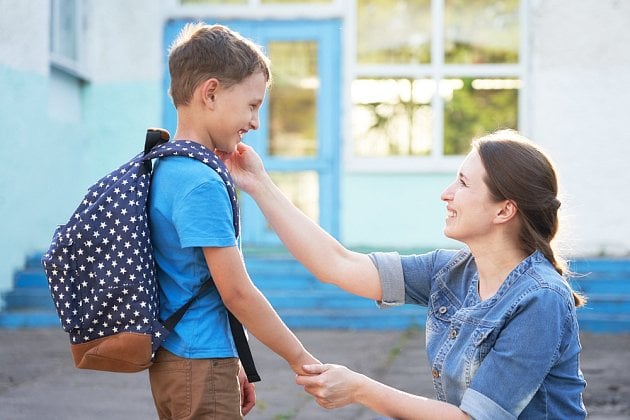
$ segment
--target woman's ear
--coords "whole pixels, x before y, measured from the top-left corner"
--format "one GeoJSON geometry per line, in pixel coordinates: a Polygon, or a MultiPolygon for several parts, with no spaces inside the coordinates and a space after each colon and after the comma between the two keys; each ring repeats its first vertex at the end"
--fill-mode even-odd
{"type": "Polygon", "coordinates": [[[496,216],[496,221],[499,223],[505,223],[511,220],[515,217],[518,212],[518,208],[515,202],[511,200],[505,200],[500,204],[502,204],[496,216]]]}

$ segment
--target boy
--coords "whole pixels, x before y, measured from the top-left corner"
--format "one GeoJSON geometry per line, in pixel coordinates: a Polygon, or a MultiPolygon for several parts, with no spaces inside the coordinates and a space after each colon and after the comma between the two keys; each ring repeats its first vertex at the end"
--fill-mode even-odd
{"type": "MultiPolygon", "coordinates": [[[[196,300],[157,353],[150,374],[152,392],[159,417],[171,419],[213,418],[224,419],[242,418],[255,404],[254,385],[248,383],[241,369],[230,330],[226,308],[260,341],[286,360],[295,372],[301,372],[301,365],[318,362],[288,329],[250,279],[245,268],[235,234],[231,205],[225,184],[216,172],[199,161],[185,157],[172,156],[158,160],[153,174],[149,212],[153,244],[161,292],[160,311],[163,320],[190,298],[211,276],[214,285],[209,292],[196,300]]],[[[186,140],[197,142],[217,153],[232,153],[247,132],[259,128],[259,113],[271,76],[268,60],[257,46],[223,25],[187,24],[169,50],[170,93],[177,111],[177,127],[173,141],[186,140]]]]}

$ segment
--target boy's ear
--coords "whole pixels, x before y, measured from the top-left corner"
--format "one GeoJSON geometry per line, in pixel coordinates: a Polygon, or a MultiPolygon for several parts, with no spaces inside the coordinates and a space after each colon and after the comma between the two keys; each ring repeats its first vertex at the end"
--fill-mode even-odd
{"type": "Polygon", "coordinates": [[[501,203],[501,207],[500,207],[495,219],[499,223],[505,223],[511,220],[515,217],[518,212],[518,208],[515,202],[511,200],[506,200],[501,203]]]}
{"type": "Polygon", "coordinates": [[[200,85],[199,89],[201,94],[201,98],[204,103],[205,104],[210,107],[213,107],[215,98],[215,94],[217,90],[219,85],[219,81],[215,78],[210,78],[205,81],[200,85]]]}

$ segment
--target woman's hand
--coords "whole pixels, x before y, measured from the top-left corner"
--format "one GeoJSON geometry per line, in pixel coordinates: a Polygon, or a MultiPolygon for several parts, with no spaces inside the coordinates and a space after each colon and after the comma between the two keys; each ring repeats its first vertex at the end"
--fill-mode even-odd
{"type": "Polygon", "coordinates": [[[264,167],[262,160],[252,147],[239,142],[235,151],[231,153],[227,153],[216,150],[214,151],[222,160],[228,169],[237,187],[250,194],[255,191],[259,182],[267,176],[264,167]]]}
{"type": "Polygon", "coordinates": [[[318,365],[306,365],[302,367],[306,375],[298,375],[296,379],[297,384],[304,386],[305,391],[314,396],[318,404],[323,407],[329,409],[342,407],[356,402],[355,395],[360,387],[364,376],[353,371],[344,366],[332,364],[326,364],[318,365]]]}
{"type": "Polygon", "coordinates": [[[243,416],[247,415],[255,405],[256,402],[255,385],[249,382],[243,368],[239,363],[240,367],[238,377],[239,375],[239,380],[241,395],[241,409],[243,416]]]}

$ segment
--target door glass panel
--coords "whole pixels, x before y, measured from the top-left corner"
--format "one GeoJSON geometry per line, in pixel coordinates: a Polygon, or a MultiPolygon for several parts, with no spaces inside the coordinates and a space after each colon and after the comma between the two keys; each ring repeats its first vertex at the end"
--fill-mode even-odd
{"type": "Polygon", "coordinates": [[[316,41],[287,42],[283,41],[274,41],[268,43],[268,53],[272,63],[273,81],[269,96],[269,132],[268,155],[279,157],[309,157],[316,156],[318,152],[317,127],[317,121],[316,114],[319,83],[317,56],[318,50],[316,41]]]}
{"type": "Polygon", "coordinates": [[[445,62],[455,64],[508,63],[518,63],[519,29],[519,0],[446,0],[445,7],[445,62]]]}
{"type": "Polygon", "coordinates": [[[518,129],[518,94],[521,84],[519,79],[456,78],[442,80],[440,84],[440,92],[445,100],[444,131],[444,155],[460,155],[468,153],[473,138],[501,128],[507,128],[518,129]]]}
{"type": "Polygon", "coordinates": [[[319,223],[319,177],[317,171],[283,172],[274,172],[270,171],[270,176],[274,182],[283,192],[291,202],[316,223],[319,223]]]}
{"type": "Polygon", "coordinates": [[[357,7],[358,7],[357,58],[359,64],[422,64],[430,62],[431,28],[431,0],[358,0],[357,7]]]}

